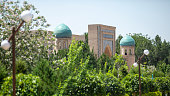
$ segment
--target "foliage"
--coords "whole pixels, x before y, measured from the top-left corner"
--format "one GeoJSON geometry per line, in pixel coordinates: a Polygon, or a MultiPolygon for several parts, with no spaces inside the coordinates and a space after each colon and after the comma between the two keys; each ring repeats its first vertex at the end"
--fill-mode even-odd
{"type": "MultiPolygon", "coordinates": [[[[139,67],[137,66],[138,67],[134,67],[132,64],[131,70],[130,68],[129,74],[134,74],[132,75],[137,74],[139,73],[139,67]]],[[[140,71],[143,72],[143,71],[144,70],[140,71]]],[[[141,67],[141,69],[142,69],[142,68],[141,67]]]]}
{"type": "Polygon", "coordinates": [[[49,61],[48,61],[44,59],[40,59],[40,61],[35,62],[37,63],[34,69],[33,70],[33,74],[40,77],[41,80],[40,85],[41,90],[41,94],[46,95],[51,95],[55,93],[57,86],[56,88],[57,84],[56,86],[57,75],[54,69],[53,70],[49,64],[49,61]]]}
{"type": "Polygon", "coordinates": [[[170,52],[169,48],[170,50],[170,44],[164,40],[163,43],[160,36],[158,35],[156,35],[154,42],[154,61],[156,62],[163,61],[167,61],[165,63],[169,63],[167,60],[169,55],[169,50],[170,52]]]}
{"type": "Polygon", "coordinates": [[[170,72],[170,65],[168,65],[164,62],[160,62],[162,61],[158,62],[158,66],[157,67],[158,71],[162,72],[163,74],[164,72],[164,77],[167,76],[168,72],[170,72]]]}
{"type": "Polygon", "coordinates": [[[107,73],[109,69],[110,70],[114,69],[115,71],[120,69],[120,71],[121,69],[120,74],[124,75],[123,74],[126,75],[127,74],[127,70],[128,70],[126,62],[122,56],[117,54],[114,54],[116,55],[110,58],[106,55],[104,54],[103,53],[97,61],[97,70],[101,70],[100,69],[104,71],[102,72],[105,72],[105,69],[107,73]],[[121,72],[121,71],[124,72],[122,73],[121,72]]]}
{"type": "Polygon", "coordinates": [[[118,79],[118,78],[115,77],[112,73],[108,72],[109,73],[103,74],[103,77],[102,78],[105,85],[106,90],[106,94],[110,96],[123,96],[125,93],[125,89],[118,79]]]}
{"type": "Polygon", "coordinates": [[[124,78],[128,73],[128,67],[125,63],[125,65],[122,65],[119,69],[119,70],[118,74],[119,72],[119,78],[120,80],[124,78]]]}
{"type": "Polygon", "coordinates": [[[147,92],[154,92],[158,91],[158,85],[155,80],[156,79],[146,78],[147,84],[147,92]]]}
{"type": "Polygon", "coordinates": [[[61,90],[57,93],[61,95],[62,95],[66,96],[65,95],[75,96],[79,95],[77,96],[84,95],[90,95],[92,96],[98,94],[103,94],[104,90],[101,89],[103,89],[102,85],[103,86],[101,81],[99,77],[93,75],[93,73],[89,73],[89,71],[87,71],[87,65],[88,59],[85,63],[81,63],[80,67],[71,74],[64,82],[64,83],[59,86],[59,90],[61,90]],[[76,73],[77,73],[76,75],[72,75],[76,73]]]}
{"type": "Polygon", "coordinates": [[[156,77],[158,78],[154,78],[156,79],[156,83],[158,84],[159,91],[163,92],[163,94],[166,92],[170,91],[170,85],[169,87],[170,83],[170,78],[168,77],[156,77]]]}
{"type": "MultiPolygon", "coordinates": [[[[90,46],[89,48],[88,42],[84,41],[86,42],[81,41],[77,41],[81,44],[82,42],[82,45],[81,45],[83,49],[82,52],[83,50],[83,59],[87,59],[88,56],[90,56],[88,64],[88,67],[89,69],[96,68],[97,64],[97,61],[93,51],[94,50],[90,51],[90,46]]],[[[79,44],[79,46],[80,46],[80,45],[79,44]]]]}
{"type": "Polygon", "coordinates": [[[3,64],[2,65],[0,61],[0,90],[1,88],[1,84],[5,81],[3,79],[8,76],[8,71],[7,71],[5,66],[3,64]]]}
{"type": "Polygon", "coordinates": [[[159,91],[155,91],[157,92],[151,92],[143,94],[142,96],[162,96],[162,93],[159,91]]]}
{"type": "Polygon", "coordinates": [[[113,62],[111,62],[110,58],[106,55],[104,54],[103,53],[97,61],[97,70],[104,70],[105,66],[106,63],[106,71],[108,71],[109,69],[113,69],[110,67],[114,65],[113,62]]]}
{"type": "MultiPolygon", "coordinates": [[[[155,67],[151,66],[142,66],[142,63],[140,67],[141,72],[140,72],[143,77],[147,77],[151,78],[153,73],[154,74],[154,78],[155,76],[154,72],[156,72],[156,71],[155,67]]],[[[139,74],[139,66],[136,67],[132,66],[129,72],[129,74],[136,75],[134,74],[139,74]]]]}
{"type": "MultiPolygon", "coordinates": [[[[144,59],[142,59],[142,63],[143,62],[148,65],[155,65],[157,67],[159,61],[163,61],[167,64],[170,64],[170,57],[169,59],[170,55],[170,42],[165,41],[167,40],[162,41],[160,36],[158,35],[156,35],[154,39],[149,39],[151,38],[147,36],[149,35],[142,35],[141,33],[139,34],[133,33],[135,34],[129,34],[135,41],[135,53],[136,61],[141,55],[142,57],[143,51],[143,50],[148,49],[150,52],[148,56],[144,57],[144,59]]],[[[120,53],[120,41],[122,38],[122,37],[120,34],[116,41],[116,53],[120,53]]]]}
{"type": "Polygon", "coordinates": [[[154,59],[153,61],[153,56],[154,52],[153,54],[154,50],[153,52],[154,48],[153,50],[154,47],[152,43],[153,43],[152,40],[147,36],[149,35],[135,34],[129,34],[131,37],[132,35],[132,37],[135,41],[135,56],[137,61],[139,57],[143,55],[143,51],[146,49],[148,49],[150,53],[148,54],[150,55],[146,56],[142,59],[142,62],[144,62],[149,65],[151,65],[155,64],[154,59]]]}
{"type": "Polygon", "coordinates": [[[88,32],[86,32],[85,34],[84,32],[85,38],[85,43],[89,44],[88,43],[88,32]]]}
{"type": "MultiPolygon", "coordinates": [[[[124,59],[121,55],[117,55],[120,53],[120,45],[119,43],[122,38],[121,34],[116,41],[116,53],[114,57],[109,57],[104,54],[97,60],[93,52],[90,51],[88,44],[88,33],[85,33],[85,42],[81,41],[75,41],[73,40],[69,48],[70,49],[59,50],[57,54],[54,53],[48,54],[48,49],[52,47],[50,43],[54,38],[48,35],[50,34],[44,28],[48,27],[49,25],[43,16],[39,16],[39,12],[32,4],[28,4],[25,0],[22,5],[19,1],[14,1],[2,0],[0,4],[0,13],[2,13],[0,17],[0,37],[5,40],[11,34],[11,30],[12,26],[16,27],[21,21],[19,15],[22,11],[26,10],[30,10],[33,12],[34,16],[32,21],[23,25],[21,28],[20,32],[16,34],[16,56],[19,57],[16,61],[16,65],[17,73],[32,73],[38,76],[19,74],[17,76],[17,95],[40,95],[38,96],[46,95],[44,96],[53,95],[74,95],[107,96],[121,96],[127,93],[131,95],[134,93],[138,94],[138,74],[138,67],[136,68],[132,67],[128,74],[128,67],[124,59]],[[29,31],[31,30],[38,30],[36,31],[29,31]]],[[[144,49],[148,49],[151,53],[141,61],[145,64],[157,66],[153,70],[146,67],[141,67],[142,75],[141,79],[142,81],[142,93],[145,95],[151,95],[160,96],[159,92],[154,92],[159,90],[164,93],[170,91],[169,84],[169,80],[168,76],[170,76],[169,66],[170,62],[168,61],[170,52],[170,42],[162,41],[158,34],[152,41],[147,35],[137,34],[129,34],[134,38],[136,43],[135,50],[136,60],[142,55],[144,49]],[[154,79],[150,79],[152,74],[154,75],[154,79]]],[[[3,83],[0,89],[2,89],[0,94],[5,95],[12,95],[12,77],[6,77],[11,74],[6,71],[13,67],[11,67],[11,51],[7,51],[0,49],[0,60],[2,64],[0,64],[0,84],[3,83]]]]}
{"type": "Polygon", "coordinates": [[[153,72],[153,76],[156,77],[163,77],[164,75],[165,74],[161,71],[156,70],[153,72]]]}
{"type": "Polygon", "coordinates": [[[120,34],[116,40],[116,53],[119,54],[120,54],[120,40],[124,37],[121,35],[120,34]]]}
{"type": "Polygon", "coordinates": [[[78,74],[74,76],[69,76],[67,80],[65,80],[65,83],[60,85],[59,88],[61,91],[54,95],[58,96],[59,94],[62,95],[80,96],[84,95],[91,96],[110,96],[115,96],[113,95],[121,96],[125,93],[124,89],[122,85],[115,76],[111,73],[107,72],[106,74],[101,72],[100,73],[96,73],[96,71],[94,70],[91,71],[86,68],[87,67],[87,63],[86,61],[83,65],[81,62],[80,68],[81,70],[74,71],[78,74]]]}
{"type": "MultiPolygon", "coordinates": [[[[21,27],[20,32],[19,31],[16,35],[16,57],[21,57],[21,59],[25,60],[29,66],[35,66],[33,65],[32,65],[34,60],[36,60],[40,58],[47,58],[47,53],[48,47],[51,45],[45,46],[44,47],[44,43],[48,43],[49,42],[49,38],[46,37],[49,37],[46,30],[43,28],[47,28],[49,25],[44,17],[39,15],[39,11],[36,9],[34,5],[30,4],[29,4],[25,1],[23,1],[23,4],[18,1],[1,0],[0,3],[0,13],[2,13],[0,17],[0,38],[3,39],[7,39],[11,34],[11,28],[14,27],[12,26],[17,27],[21,21],[20,17],[19,15],[25,10],[31,10],[34,16],[33,17],[32,21],[28,23],[26,23],[21,27]],[[30,31],[32,30],[38,30],[36,31],[30,31]],[[37,54],[38,53],[40,54],[37,54]]],[[[0,59],[3,64],[8,65],[8,69],[10,69],[12,65],[11,64],[11,51],[7,51],[0,48],[0,57],[4,57],[2,58],[4,59],[0,58],[0,59]]],[[[30,72],[30,69],[29,70],[30,72]]]]}
{"type": "Polygon", "coordinates": [[[113,60],[111,61],[112,63],[114,59],[115,60],[114,63],[116,69],[119,69],[122,65],[126,65],[127,63],[123,57],[121,55],[115,54],[115,56],[113,56],[113,60]]]}
{"type": "Polygon", "coordinates": [[[63,58],[67,58],[67,55],[69,51],[69,49],[61,49],[63,50],[58,50],[57,54],[56,55],[56,60],[59,60],[63,58]]]}
{"type": "MultiPolygon", "coordinates": [[[[132,75],[128,74],[130,75],[128,75],[124,78],[122,79],[121,83],[123,83],[125,88],[125,91],[129,94],[138,93],[139,91],[139,75],[138,74],[132,75]]],[[[147,85],[146,78],[142,77],[141,78],[141,85],[142,93],[147,93],[148,89],[147,91],[147,85]]]]}
{"type": "MultiPolygon", "coordinates": [[[[85,42],[77,41],[76,43],[74,40],[70,46],[68,55],[67,59],[65,58],[62,59],[57,61],[56,64],[58,67],[56,68],[57,76],[57,82],[59,82],[58,88],[56,94],[54,95],[92,95],[90,96],[97,95],[104,95],[102,96],[109,95],[120,95],[124,94],[124,89],[122,85],[119,81],[114,75],[115,70],[111,71],[116,67],[114,67],[114,63],[111,65],[110,63],[110,67],[112,67],[112,69],[108,67],[107,69],[107,62],[106,62],[102,60],[106,60],[104,56],[101,61],[102,62],[104,63],[103,68],[100,66],[99,70],[94,67],[89,68],[90,61],[92,57],[88,53],[88,47],[85,42]]],[[[121,59],[116,61],[118,61],[120,64],[121,59]]],[[[117,57],[114,57],[114,59],[117,59],[117,57]]],[[[110,58],[107,59],[110,60],[110,58]]]]}
{"type": "Polygon", "coordinates": [[[28,66],[26,62],[20,58],[16,60],[16,73],[21,73],[26,74],[28,70],[28,66]]]}
{"type": "MultiPolygon", "coordinates": [[[[34,76],[31,74],[25,75],[21,73],[17,75],[16,78],[16,96],[34,96],[38,95],[39,86],[40,78],[36,76],[34,76]]],[[[5,81],[2,85],[1,87],[2,91],[1,89],[1,94],[4,96],[12,96],[13,91],[12,90],[12,76],[10,77],[8,77],[4,79],[5,81]]]]}

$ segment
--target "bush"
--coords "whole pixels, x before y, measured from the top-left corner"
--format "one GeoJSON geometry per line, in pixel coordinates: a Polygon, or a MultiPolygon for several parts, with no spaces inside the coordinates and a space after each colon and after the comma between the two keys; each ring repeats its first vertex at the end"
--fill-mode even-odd
{"type": "MultiPolygon", "coordinates": [[[[138,95],[139,89],[139,75],[137,74],[133,75],[128,75],[124,78],[122,79],[121,83],[123,83],[125,88],[126,93],[130,94],[128,95],[136,94],[137,93],[138,95]]],[[[141,78],[141,85],[142,93],[146,93],[148,90],[147,89],[147,85],[146,78],[142,77],[141,78]]]]}
{"type": "Polygon", "coordinates": [[[143,94],[142,96],[162,96],[162,93],[159,91],[155,92],[151,92],[143,94]]]}
{"type": "Polygon", "coordinates": [[[49,95],[53,95],[55,92],[57,88],[56,82],[57,78],[57,74],[55,73],[54,69],[52,69],[50,65],[48,60],[44,59],[39,59],[41,60],[35,63],[37,63],[33,70],[33,74],[40,77],[41,79],[40,85],[41,91],[41,93],[45,95],[45,96],[49,95]]]}
{"type": "Polygon", "coordinates": [[[154,78],[156,79],[156,83],[158,84],[159,91],[161,91],[163,95],[169,91],[170,91],[170,85],[169,87],[170,83],[170,78],[168,77],[156,77],[158,78],[154,78]]]}
{"type": "Polygon", "coordinates": [[[0,90],[1,88],[1,84],[5,81],[3,79],[8,76],[8,72],[5,67],[5,66],[1,64],[1,61],[0,63],[0,90]]]}
{"type": "MultiPolygon", "coordinates": [[[[38,94],[39,84],[40,80],[38,76],[34,76],[31,74],[25,75],[21,73],[17,75],[16,78],[16,96],[37,96],[38,94]]],[[[8,77],[4,79],[5,81],[2,85],[1,87],[2,91],[1,89],[1,94],[4,96],[12,96],[13,91],[12,88],[12,76],[10,77],[8,77]]]]}
{"type": "Polygon", "coordinates": [[[164,73],[161,71],[156,70],[154,71],[153,72],[154,77],[164,77],[164,73]]]}
{"type": "Polygon", "coordinates": [[[104,75],[102,79],[102,83],[103,81],[106,89],[106,94],[108,95],[109,93],[109,96],[123,96],[125,93],[125,87],[124,89],[123,84],[120,83],[118,79],[119,78],[117,78],[111,73],[105,73],[107,74],[102,74],[104,75]]]}
{"type": "Polygon", "coordinates": [[[19,59],[16,60],[16,73],[21,73],[26,74],[28,70],[27,71],[28,68],[27,63],[23,60],[19,58],[19,59]]]}
{"type": "Polygon", "coordinates": [[[68,77],[68,82],[66,82],[65,81],[64,86],[68,86],[66,87],[60,91],[60,95],[62,92],[62,95],[76,96],[80,96],[84,95],[91,96],[100,95],[98,94],[103,95],[105,94],[104,87],[104,86],[101,79],[100,80],[99,76],[94,75],[87,73],[87,74],[80,77],[76,76],[70,79],[68,77]]]}
{"type": "Polygon", "coordinates": [[[65,95],[74,96],[107,96],[123,96],[125,94],[125,90],[123,86],[118,80],[115,76],[109,73],[104,74],[102,73],[98,73],[100,74],[90,71],[92,72],[85,70],[87,71],[82,72],[82,73],[77,75],[77,76],[72,77],[70,76],[67,80],[66,79],[64,84],[60,85],[58,90],[59,90],[57,94],[55,94],[55,96],[62,95],[67,96],[65,95]]]}
{"type": "Polygon", "coordinates": [[[146,77],[147,85],[147,92],[154,92],[158,91],[158,84],[157,84],[155,79],[147,78],[146,77]]]}

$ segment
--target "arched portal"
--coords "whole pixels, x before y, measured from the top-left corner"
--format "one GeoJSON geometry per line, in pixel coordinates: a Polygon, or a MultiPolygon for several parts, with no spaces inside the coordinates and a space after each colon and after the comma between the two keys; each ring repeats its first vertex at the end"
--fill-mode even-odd
{"type": "Polygon", "coordinates": [[[112,56],[112,52],[110,47],[111,46],[107,45],[104,52],[107,56],[111,57],[112,56]]]}

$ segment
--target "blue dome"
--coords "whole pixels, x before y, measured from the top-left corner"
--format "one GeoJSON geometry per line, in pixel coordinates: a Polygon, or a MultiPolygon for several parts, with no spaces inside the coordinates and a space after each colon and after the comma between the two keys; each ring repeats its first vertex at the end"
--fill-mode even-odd
{"type": "Polygon", "coordinates": [[[57,36],[55,37],[58,38],[71,38],[72,37],[72,33],[70,29],[67,25],[63,24],[61,24],[57,26],[54,31],[53,35],[57,36]]]}
{"type": "Polygon", "coordinates": [[[126,36],[122,38],[120,42],[120,46],[134,46],[135,44],[135,40],[130,36],[126,35],[126,36]]]}

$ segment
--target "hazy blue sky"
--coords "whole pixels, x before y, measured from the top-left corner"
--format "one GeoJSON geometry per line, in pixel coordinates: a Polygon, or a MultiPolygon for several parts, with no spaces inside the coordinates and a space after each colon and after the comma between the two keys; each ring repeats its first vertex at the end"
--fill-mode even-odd
{"type": "Polygon", "coordinates": [[[167,40],[170,41],[170,0],[28,0],[28,1],[36,6],[40,12],[40,16],[41,15],[45,16],[49,24],[51,24],[51,26],[47,29],[53,31],[55,27],[59,24],[63,23],[69,26],[72,31],[73,34],[83,34],[83,33],[88,31],[88,24],[102,24],[106,25],[115,26],[116,28],[116,35],[122,34],[124,36],[129,33],[141,33],[145,35],[147,34],[152,38],[154,38],[157,34],[161,36],[162,38],[167,40]]]}

